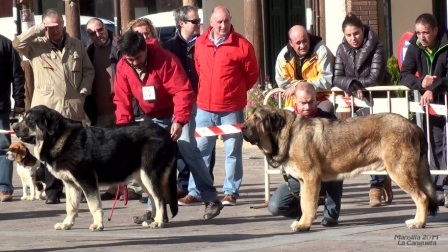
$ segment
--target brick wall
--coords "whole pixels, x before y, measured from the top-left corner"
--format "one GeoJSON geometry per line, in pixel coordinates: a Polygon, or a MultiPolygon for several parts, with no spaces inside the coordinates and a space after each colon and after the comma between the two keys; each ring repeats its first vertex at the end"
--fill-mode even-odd
{"type": "Polygon", "coordinates": [[[364,24],[368,25],[374,30],[378,33],[378,0],[368,0],[370,1],[362,0],[347,0],[347,13],[351,12],[360,18],[360,19],[363,23],[364,24]]]}

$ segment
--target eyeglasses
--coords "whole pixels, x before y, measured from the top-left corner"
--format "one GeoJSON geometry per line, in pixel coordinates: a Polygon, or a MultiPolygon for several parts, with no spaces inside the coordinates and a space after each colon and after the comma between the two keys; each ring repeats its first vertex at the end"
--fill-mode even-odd
{"type": "Polygon", "coordinates": [[[103,27],[99,28],[95,31],[89,32],[86,33],[90,36],[96,35],[96,33],[100,33],[104,31],[104,25],[103,27]]]}
{"type": "Polygon", "coordinates": [[[201,21],[200,17],[199,19],[189,20],[183,20],[186,22],[191,22],[191,23],[196,25],[200,24],[201,21]]]}

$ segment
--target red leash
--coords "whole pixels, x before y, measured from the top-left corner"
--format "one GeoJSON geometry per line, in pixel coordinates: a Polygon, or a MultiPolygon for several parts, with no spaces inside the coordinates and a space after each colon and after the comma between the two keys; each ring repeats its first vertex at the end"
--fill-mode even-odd
{"type": "MultiPolygon", "coordinates": [[[[115,198],[114,203],[112,207],[110,215],[108,219],[108,221],[111,221],[114,210],[118,199],[119,199],[120,195],[120,184],[118,184],[115,198]]],[[[127,186],[125,183],[123,187],[124,187],[123,197],[124,205],[126,206],[128,202],[128,195],[127,186]]]]}

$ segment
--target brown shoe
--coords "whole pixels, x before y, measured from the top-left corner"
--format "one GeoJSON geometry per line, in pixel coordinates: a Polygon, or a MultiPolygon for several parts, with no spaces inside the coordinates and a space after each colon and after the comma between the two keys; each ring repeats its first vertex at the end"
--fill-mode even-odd
{"type": "Polygon", "coordinates": [[[177,198],[178,200],[182,198],[183,198],[189,194],[187,193],[186,193],[182,190],[178,188],[177,191],[177,198]]]}
{"type": "Polygon", "coordinates": [[[182,206],[195,205],[199,205],[203,203],[201,202],[203,201],[199,200],[191,195],[187,195],[184,197],[179,199],[178,201],[178,205],[182,206]]]}
{"type": "Polygon", "coordinates": [[[12,193],[8,191],[1,191],[0,194],[0,202],[5,202],[12,201],[12,193]]]}
{"type": "Polygon", "coordinates": [[[391,184],[391,180],[389,176],[386,176],[384,182],[384,186],[382,191],[383,191],[382,195],[384,199],[385,203],[391,203],[393,199],[393,192],[391,184]]]}
{"type": "Polygon", "coordinates": [[[232,195],[225,195],[222,201],[222,205],[227,206],[235,206],[236,204],[236,198],[232,195]]]}
{"type": "Polygon", "coordinates": [[[384,188],[380,187],[371,186],[370,188],[369,195],[370,199],[370,203],[369,203],[371,207],[376,207],[381,206],[381,201],[382,189],[384,188]]]}

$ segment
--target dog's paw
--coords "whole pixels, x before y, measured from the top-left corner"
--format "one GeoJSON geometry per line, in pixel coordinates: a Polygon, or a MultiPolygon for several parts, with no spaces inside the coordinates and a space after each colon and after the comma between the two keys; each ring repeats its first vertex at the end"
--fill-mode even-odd
{"type": "Polygon", "coordinates": [[[28,200],[28,197],[27,196],[23,196],[20,198],[23,202],[24,201],[28,200]]]}
{"type": "Polygon", "coordinates": [[[89,228],[89,230],[94,231],[102,231],[104,228],[105,227],[101,224],[91,224],[89,228]]]}
{"type": "Polygon", "coordinates": [[[305,226],[301,224],[299,224],[299,221],[294,221],[291,226],[291,227],[294,233],[295,232],[308,231],[310,230],[310,226],[305,226]]]}
{"type": "Polygon", "coordinates": [[[68,224],[70,225],[62,223],[58,223],[54,225],[55,230],[70,230],[73,225],[74,224],[68,224]]]}
{"type": "Polygon", "coordinates": [[[155,229],[156,228],[163,228],[164,224],[159,222],[154,222],[156,221],[149,223],[146,221],[145,220],[142,224],[143,227],[147,227],[155,229]]]}
{"type": "Polygon", "coordinates": [[[425,226],[424,224],[420,223],[419,223],[414,219],[410,219],[406,221],[405,222],[406,226],[410,229],[417,229],[424,228],[425,226]]]}
{"type": "Polygon", "coordinates": [[[28,199],[26,200],[30,201],[34,201],[35,199],[35,197],[30,196],[26,198],[28,199]]]}

